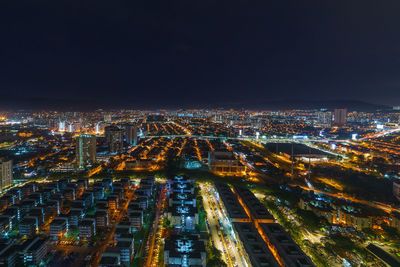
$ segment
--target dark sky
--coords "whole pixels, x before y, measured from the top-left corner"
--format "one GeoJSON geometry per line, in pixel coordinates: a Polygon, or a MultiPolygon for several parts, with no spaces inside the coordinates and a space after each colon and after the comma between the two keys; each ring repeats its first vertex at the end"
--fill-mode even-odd
{"type": "Polygon", "coordinates": [[[80,0],[23,1],[13,0],[2,0],[0,4],[0,94],[16,96],[82,99],[94,98],[100,101],[143,103],[178,103],[237,102],[248,103],[280,99],[356,99],[380,104],[400,105],[400,1],[375,1],[267,0],[228,1],[222,0],[141,0],[137,1],[101,0],[94,1],[80,0]]]}

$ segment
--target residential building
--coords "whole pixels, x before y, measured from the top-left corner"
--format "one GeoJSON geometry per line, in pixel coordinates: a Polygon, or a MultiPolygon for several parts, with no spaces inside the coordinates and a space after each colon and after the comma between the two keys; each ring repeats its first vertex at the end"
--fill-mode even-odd
{"type": "Polygon", "coordinates": [[[20,236],[31,236],[35,235],[38,229],[37,228],[37,221],[33,218],[25,218],[20,222],[19,227],[19,232],[20,236]]]}
{"type": "Polygon", "coordinates": [[[238,186],[234,186],[234,191],[237,196],[240,203],[243,207],[250,218],[256,225],[256,227],[258,223],[271,223],[275,221],[274,217],[272,216],[266,208],[253,193],[249,189],[242,187],[238,186]]]}
{"type": "Polygon", "coordinates": [[[68,232],[69,228],[69,223],[67,218],[65,217],[57,217],[50,223],[49,228],[49,234],[51,238],[55,240],[60,239],[61,239],[64,234],[68,232]]]}
{"type": "Polygon", "coordinates": [[[138,136],[137,135],[137,126],[132,124],[128,124],[124,125],[125,131],[124,133],[125,137],[125,141],[129,144],[134,146],[137,145],[137,141],[138,136]]]}
{"type": "Polygon", "coordinates": [[[14,243],[7,243],[5,244],[0,244],[0,266],[15,267],[17,263],[18,257],[18,246],[13,244],[14,243]]]}
{"type": "Polygon", "coordinates": [[[210,151],[208,155],[208,161],[209,169],[210,171],[218,174],[229,175],[244,175],[246,170],[246,167],[237,159],[233,153],[233,152],[211,151],[210,151]]]}
{"type": "Polygon", "coordinates": [[[79,239],[82,240],[87,240],[94,236],[96,234],[95,225],[95,219],[83,219],[79,224],[79,239]]]}
{"type": "Polygon", "coordinates": [[[206,267],[206,251],[204,242],[198,239],[197,235],[174,235],[169,236],[171,237],[165,241],[164,254],[164,264],[167,266],[199,266],[206,267]]]}
{"type": "Polygon", "coordinates": [[[96,136],[92,135],[84,134],[85,135],[81,135],[76,138],[76,162],[78,167],[80,168],[84,168],[88,166],[92,166],[96,161],[96,136]]]}
{"type": "Polygon", "coordinates": [[[265,266],[276,267],[280,266],[268,246],[252,223],[245,223],[233,222],[233,229],[238,239],[237,247],[244,252],[243,255],[247,262],[251,263],[252,266],[257,267],[261,267],[265,266]]]}
{"type": "Polygon", "coordinates": [[[195,225],[198,224],[198,219],[199,221],[197,208],[190,205],[173,205],[169,207],[168,212],[168,218],[171,223],[172,226],[179,228],[191,229],[195,229],[195,225]]]}
{"type": "Polygon", "coordinates": [[[38,237],[37,237],[26,240],[19,248],[20,262],[25,266],[31,266],[29,265],[39,266],[43,258],[44,258],[48,251],[48,243],[47,239],[42,239],[38,237]]]}
{"type": "Polygon", "coordinates": [[[290,236],[284,229],[282,226],[276,223],[261,223],[260,226],[261,231],[261,235],[264,240],[273,254],[281,265],[287,267],[295,267],[299,266],[306,267],[315,267],[311,260],[293,240],[290,236]]]}
{"type": "Polygon", "coordinates": [[[239,202],[237,198],[233,193],[230,187],[225,183],[215,183],[215,187],[218,193],[220,202],[224,208],[231,222],[250,222],[250,218],[249,217],[242,206],[239,202]]]}

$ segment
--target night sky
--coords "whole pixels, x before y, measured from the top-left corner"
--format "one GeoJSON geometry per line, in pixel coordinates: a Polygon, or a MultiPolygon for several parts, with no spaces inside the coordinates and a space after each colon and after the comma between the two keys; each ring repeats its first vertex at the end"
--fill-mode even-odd
{"type": "Polygon", "coordinates": [[[335,99],[356,99],[379,104],[400,105],[400,1],[367,1],[257,0],[253,1],[189,0],[137,1],[99,0],[95,1],[75,0],[28,1],[2,0],[0,6],[0,95],[15,97],[40,97],[108,101],[116,103],[189,104],[240,102],[248,105],[252,103],[271,100],[294,99],[328,100],[335,99]]]}

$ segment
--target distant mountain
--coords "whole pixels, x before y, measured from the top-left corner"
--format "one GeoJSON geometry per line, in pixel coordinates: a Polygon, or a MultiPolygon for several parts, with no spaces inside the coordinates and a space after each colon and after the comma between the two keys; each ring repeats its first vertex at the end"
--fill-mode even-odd
{"type": "Polygon", "coordinates": [[[221,101],[218,99],[208,99],[204,96],[195,98],[178,99],[173,101],[153,100],[149,101],[124,99],[118,100],[84,99],[69,99],[63,98],[25,97],[0,96],[0,110],[17,110],[21,109],[36,110],[54,110],[67,111],[65,110],[87,111],[100,108],[109,109],[158,109],[167,108],[175,109],[184,108],[188,109],[193,108],[218,108],[235,109],[268,110],[303,109],[321,109],[323,108],[331,110],[335,108],[346,108],[350,111],[367,111],[371,112],[379,110],[392,110],[389,106],[373,104],[356,100],[323,100],[319,101],[313,100],[294,100],[296,99],[284,100],[256,101],[245,100],[242,103],[238,98],[234,101],[221,101]]]}
{"type": "Polygon", "coordinates": [[[261,103],[254,104],[254,108],[277,110],[280,109],[325,109],[332,110],[336,108],[345,108],[349,111],[366,111],[373,112],[379,110],[388,110],[392,108],[385,105],[381,105],[369,103],[357,100],[307,100],[281,100],[279,101],[269,101],[261,103]]]}

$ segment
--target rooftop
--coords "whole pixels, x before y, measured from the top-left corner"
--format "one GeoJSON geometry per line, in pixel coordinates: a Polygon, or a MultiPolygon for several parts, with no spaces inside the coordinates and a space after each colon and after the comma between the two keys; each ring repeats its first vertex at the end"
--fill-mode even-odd
{"type": "Polygon", "coordinates": [[[279,263],[276,260],[273,255],[253,224],[251,223],[233,223],[233,226],[238,235],[243,246],[249,257],[252,266],[257,267],[266,267],[264,266],[278,267],[279,263]]]}
{"type": "Polygon", "coordinates": [[[314,266],[311,260],[292,239],[288,233],[284,229],[280,224],[274,223],[261,223],[260,226],[263,231],[273,246],[276,247],[277,251],[281,258],[288,267],[307,266],[314,266]]]}
{"type": "Polygon", "coordinates": [[[232,191],[228,185],[223,183],[215,183],[215,186],[224,205],[227,210],[228,214],[231,219],[249,219],[249,218],[245,211],[232,191]]]}
{"type": "Polygon", "coordinates": [[[255,219],[263,219],[274,220],[274,217],[269,212],[266,208],[258,199],[249,189],[238,186],[234,186],[235,191],[240,197],[249,211],[250,211],[251,216],[255,219]]]}

